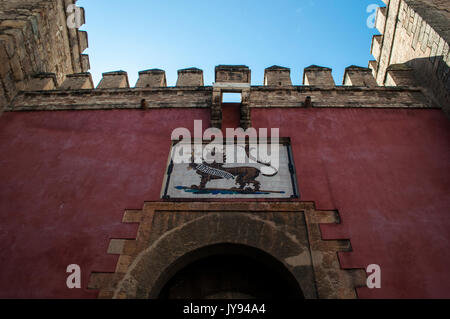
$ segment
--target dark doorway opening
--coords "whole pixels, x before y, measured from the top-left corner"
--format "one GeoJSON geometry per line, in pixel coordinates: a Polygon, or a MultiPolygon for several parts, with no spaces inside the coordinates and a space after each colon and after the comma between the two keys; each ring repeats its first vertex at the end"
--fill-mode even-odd
{"type": "Polygon", "coordinates": [[[283,264],[271,256],[257,249],[238,245],[221,245],[215,246],[216,253],[193,261],[178,271],[165,285],[161,291],[159,298],[164,299],[304,299],[303,294],[295,278],[283,264]]]}

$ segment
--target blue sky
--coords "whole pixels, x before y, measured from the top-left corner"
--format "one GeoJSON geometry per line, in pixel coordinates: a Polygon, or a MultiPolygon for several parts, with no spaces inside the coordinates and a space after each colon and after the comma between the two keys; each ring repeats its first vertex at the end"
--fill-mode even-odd
{"type": "Polygon", "coordinates": [[[302,85],[303,68],[314,64],[333,68],[333,74],[336,84],[341,84],[345,67],[352,65],[367,66],[369,60],[374,59],[370,54],[371,38],[378,30],[367,27],[367,20],[371,14],[367,9],[370,4],[385,5],[379,0],[229,0],[225,1],[205,0],[78,0],[77,5],[86,8],[86,24],[80,28],[89,32],[89,49],[85,52],[90,55],[91,69],[95,84],[99,82],[103,72],[122,70],[127,71],[131,86],[135,85],[140,70],[159,68],[165,70],[169,87],[176,84],[178,68],[196,67],[204,70],[205,86],[214,83],[214,66],[221,64],[244,64],[252,69],[252,85],[262,85],[264,69],[273,65],[290,67],[293,85],[302,85]]]}

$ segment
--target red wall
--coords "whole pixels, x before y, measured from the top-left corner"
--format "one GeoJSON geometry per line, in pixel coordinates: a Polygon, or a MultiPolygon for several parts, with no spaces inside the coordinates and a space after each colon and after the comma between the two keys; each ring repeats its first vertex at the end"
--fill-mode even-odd
{"type": "MultiPolygon", "coordinates": [[[[170,145],[170,134],[175,127],[187,127],[193,130],[193,119],[202,119],[209,124],[209,111],[199,109],[161,109],[144,112],[136,110],[58,112],[4,113],[0,118],[0,252],[0,298],[77,298],[96,297],[96,293],[85,289],[67,290],[66,285],[66,266],[73,263],[82,266],[82,285],[86,288],[90,271],[114,271],[117,257],[106,254],[109,238],[135,238],[137,226],[121,224],[124,209],[140,209],[145,201],[158,201],[170,145]]],[[[450,124],[440,110],[372,109],[254,109],[252,115],[254,127],[281,127],[281,136],[291,138],[302,200],[315,201],[318,209],[339,209],[343,225],[322,227],[324,239],[350,238],[355,252],[339,256],[344,267],[364,267],[375,262],[382,267],[382,289],[358,289],[362,298],[393,297],[450,297],[450,256],[448,245],[450,238],[450,124]]]]}

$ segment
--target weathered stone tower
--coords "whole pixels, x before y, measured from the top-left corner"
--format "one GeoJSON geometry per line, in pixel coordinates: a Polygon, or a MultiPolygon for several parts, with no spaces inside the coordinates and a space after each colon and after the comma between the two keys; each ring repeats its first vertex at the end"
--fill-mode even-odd
{"type": "Polygon", "coordinates": [[[422,88],[432,104],[438,107],[442,107],[446,113],[450,115],[450,89],[449,68],[450,62],[449,49],[450,33],[449,29],[450,11],[450,2],[445,0],[391,0],[384,2],[388,5],[377,12],[376,26],[381,34],[373,37],[372,46],[372,53],[376,60],[370,61],[369,66],[372,70],[378,84],[389,86],[416,85],[422,88]]]}
{"type": "Polygon", "coordinates": [[[251,85],[251,71],[246,65],[217,65],[214,85],[204,84],[202,69],[190,68],[179,71],[176,87],[167,87],[165,71],[157,69],[141,71],[136,85],[130,85],[126,71],[106,72],[96,89],[88,72],[87,33],[68,27],[73,0],[23,1],[0,1],[0,104],[0,214],[2,218],[0,249],[8,258],[0,261],[0,297],[83,298],[381,298],[450,297],[449,251],[450,125],[442,110],[449,110],[448,1],[391,0],[377,14],[377,26],[382,34],[373,38],[372,52],[376,59],[366,67],[348,66],[341,85],[336,85],[330,68],[313,65],[291,78],[290,68],[275,66],[266,68],[262,87],[251,85]],[[279,166],[259,157],[254,166],[228,166],[217,163],[176,163],[171,156],[182,141],[173,132],[180,127],[203,147],[209,140],[207,126],[223,132],[239,127],[266,130],[279,129],[279,166]],[[82,269],[82,290],[66,288],[66,266],[77,263],[82,269]],[[381,289],[368,289],[365,270],[371,264],[380,265],[382,273],[381,289]],[[223,103],[223,93],[241,93],[241,103],[223,103]],[[201,121],[203,128],[193,126],[201,121]]]}
{"type": "Polygon", "coordinates": [[[84,9],[71,10],[71,6],[77,1],[71,0],[50,1],[36,0],[17,0],[9,1],[1,0],[0,5],[0,78],[1,82],[0,89],[0,112],[5,106],[10,104],[13,99],[21,90],[50,90],[60,86],[65,80],[67,75],[89,71],[89,56],[82,53],[88,46],[88,40],[87,33],[76,28],[69,28],[67,22],[73,19],[74,26],[84,25],[84,9]]]}

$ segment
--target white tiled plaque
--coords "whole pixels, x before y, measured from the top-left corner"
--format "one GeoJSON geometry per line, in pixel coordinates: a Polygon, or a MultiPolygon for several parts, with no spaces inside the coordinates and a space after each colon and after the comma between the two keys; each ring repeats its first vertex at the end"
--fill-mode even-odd
{"type": "Polygon", "coordinates": [[[209,164],[203,161],[198,163],[178,163],[170,158],[162,191],[163,198],[168,199],[213,199],[236,198],[242,199],[269,198],[278,199],[298,197],[294,167],[289,144],[279,144],[279,163],[272,166],[267,157],[263,160],[258,156],[258,163],[252,163],[247,159],[246,163],[237,164],[234,160],[231,164],[229,160],[221,164],[215,163],[209,164]]]}

